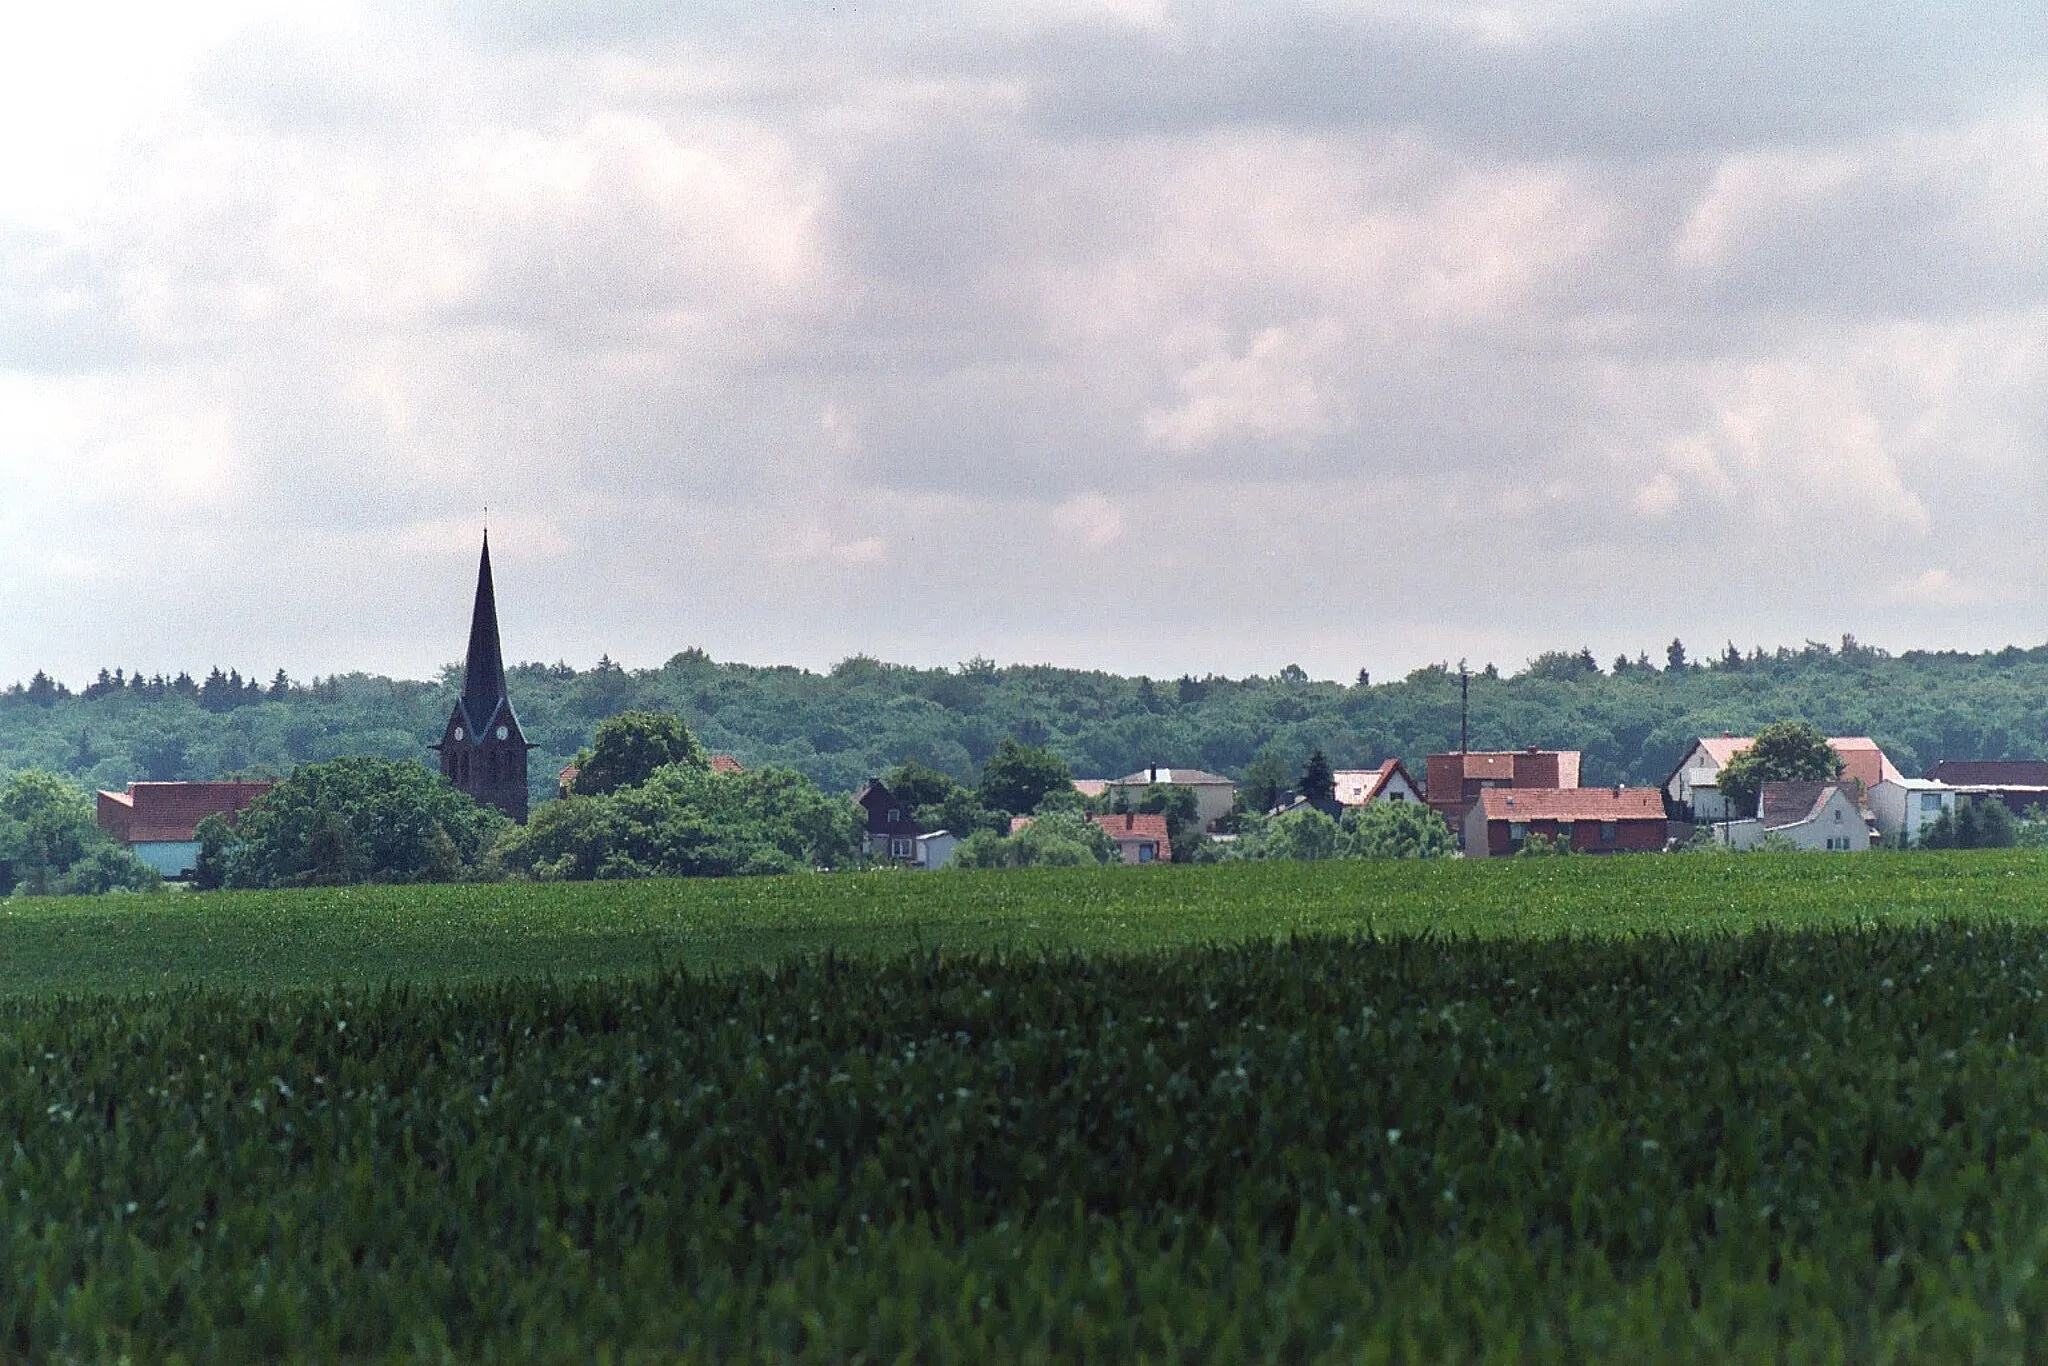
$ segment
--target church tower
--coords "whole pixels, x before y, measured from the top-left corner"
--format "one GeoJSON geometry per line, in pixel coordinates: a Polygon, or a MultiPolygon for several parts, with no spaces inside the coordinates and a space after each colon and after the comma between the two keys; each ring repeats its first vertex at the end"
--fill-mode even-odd
{"type": "Polygon", "coordinates": [[[494,807],[523,824],[528,817],[528,745],[509,699],[498,629],[487,530],[484,538],[461,696],[438,744],[441,774],[454,786],[473,797],[479,804],[494,807]]]}

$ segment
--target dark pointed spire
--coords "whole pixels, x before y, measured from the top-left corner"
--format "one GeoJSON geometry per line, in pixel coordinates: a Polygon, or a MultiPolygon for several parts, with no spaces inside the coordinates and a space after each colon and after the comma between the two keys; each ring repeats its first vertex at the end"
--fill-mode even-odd
{"type": "Polygon", "coordinates": [[[487,529],[484,536],[465,670],[462,701],[473,728],[489,724],[499,705],[508,695],[496,613],[487,529]]]}

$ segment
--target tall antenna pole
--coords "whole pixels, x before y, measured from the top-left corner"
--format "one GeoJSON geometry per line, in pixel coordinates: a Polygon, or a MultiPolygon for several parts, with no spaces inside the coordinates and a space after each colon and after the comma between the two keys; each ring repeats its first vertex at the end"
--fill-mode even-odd
{"type": "Polygon", "coordinates": [[[1460,754],[1469,753],[1469,675],[1465,662],[1462,658],[1460,662],[1461,717],[1460,754]]]}

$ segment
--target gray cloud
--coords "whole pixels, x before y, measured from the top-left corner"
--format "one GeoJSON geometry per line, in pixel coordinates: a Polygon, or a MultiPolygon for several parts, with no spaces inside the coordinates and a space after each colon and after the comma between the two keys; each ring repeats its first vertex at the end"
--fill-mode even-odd
{"type": "Polygon", "coordinates": [[[1818,4],[1489,10],[1073,4],[957,11],[555,6],[528,0],[239,28],[203,45],[101,144],[93,192],[12,182],[0,203],[0,675],[55,666],[431,669],[453,652],[475,522],[491,503],[513,653],[655,662],[689,642],[728,656],[824,663],[856,649],[944,663],[978,652],[1171,673],[1303,663],[1328,677],[1591,642],[1604,655],[1669,639],[1795,640],[1845,631],[1891,645],[1994,644],[2037,636],[2048,593],[1993,565],[2023,562],[2042,534],[2048,307],[2038,251],[2048,184],[2045,20],[2013,4],[1940,25],[1909,8],[1850,16],[1818,4]]]}

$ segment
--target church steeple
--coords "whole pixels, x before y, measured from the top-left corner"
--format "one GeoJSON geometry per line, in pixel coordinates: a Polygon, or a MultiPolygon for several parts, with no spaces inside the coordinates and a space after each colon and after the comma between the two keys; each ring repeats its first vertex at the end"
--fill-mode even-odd
{"type": "Polygon", "coordinates": [[[487,529],[484,533],[465,667],[462,701],[474,726],[480,728],[489,724],[499,705],[508,696],[498,626],[487,529]]]}
{"type": "Polygon", "coordinates": [[[509,698],[498,626],[487,530],[481,555],[462,690],[437,749],[442,776],[482,805],[492,806],[523,823],[528,813],[528,745],[509,698]]]}

